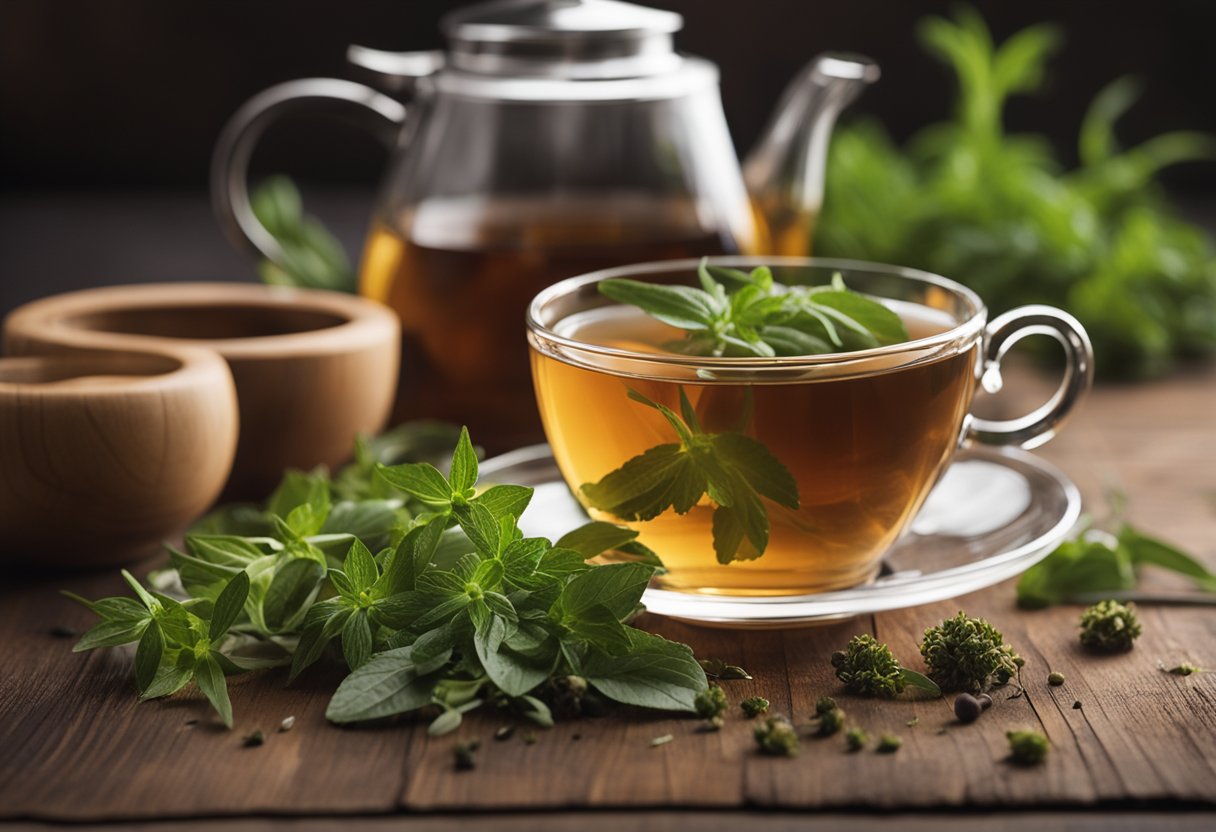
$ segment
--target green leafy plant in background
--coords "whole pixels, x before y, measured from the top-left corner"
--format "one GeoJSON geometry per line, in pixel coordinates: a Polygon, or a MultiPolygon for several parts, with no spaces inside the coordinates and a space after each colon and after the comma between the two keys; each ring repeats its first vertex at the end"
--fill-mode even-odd
{"type": "Polygon", "coordinates": [[[649,579],[661,566],[656,555],[636,542],[636,531],[594,521],[555,541],[524,537],[517,522],[532,497],[532,488],[508,484],[478,486],[478,457],[466,431],[459,433],[446,473],[424,458],[453,433],[425,423],[359,444],[357,460],[332,479],[323,471],[289,472],[266,504],[229,506],[207,517],[186,535],[182,550],[170,549],[171,568],[151,575],[149,588],[123,572],[135,596],[89,601],[72,595],[101,619],[75,646],[80,651],[136,643],[135,677],[142,700],[166,696],[194,681],[229,727],[233,718],[224,677],[256,668],[286,666],[292,679],[329,654],[349,668],[328,705],[327,718],[338,723],[375,720],[428,707],[438,713],[429,729],[436,735],[456,728],[467,711],[489,703],[548,726],[552,721],[546,692],[575,687],[632,706],[693,712],[695,696],[707,687],[706,675],[688,647],[628,626],[649,579]],[[597,566],[588,560],[611,550],[625,552],[627,560],[597,566]]]}
{"type": "Polygon", "coordinates": [[[281,246],[284,260],[278,264],[263,259],[258,268],[263,281],[270,284],[333,290],[354,293],[357,288],[355,275],[342,245],[318,219],[304,213],[298,188],[287,176],[277,175],[265,179],[256,186],[250,197],[252,210],[259,221],[281,246]]]}
{"type": "Polygon", "coordinates": [[[1211,352],[1216,346],[1216,250],[1204,232],[1176,217],[1152,182],[1157,171],[1171,164],[1216,156],[1216,140],[1194,132],[1167,132],[1126,151],[1119,148],[1113,126],[1141,92],[1135,79],[1120,78],[1098,94],[1083,121],[1079,139],[1080,168],[1065,173],[1043,136],[1006,134],[1001,120],[1008,96],[1040,90],[1048,57],[1062,43],[1057,29],[1043,24],[1025,29],[998,46],[979,14],[964,7],[953,22],[931,17],[920,25],[920,39],[928,50],[948,64],[958,79],[954,117],[921,130],[904,148],[897,147],[879,125],[869,122],[839,128],[834,136],[828,164],[825,202],[815,241],[815,254],[892,262],[941,273],[972,286],[996,312],[1026,303],[1050,303],[1074,312],[1090,333],[1097,354],[1096,369],[1106,377],[1146,377],[1166,372],[1178,358],[1211,352]]]}

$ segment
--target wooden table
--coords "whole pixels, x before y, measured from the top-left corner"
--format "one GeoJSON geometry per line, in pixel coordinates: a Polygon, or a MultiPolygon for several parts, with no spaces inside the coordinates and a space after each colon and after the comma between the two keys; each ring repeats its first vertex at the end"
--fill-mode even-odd
{"type": "MultiPolygon", "coordinates": [[[[1210,608],[1144,607],[1144,635],[1129,655],[1097,659],[1077,649],[1075,606],[1028,613],[1015,608],[1012,581],[954,601],[817,628],[777,632],[732,632],[697,628],[649,617],[642,625],[748,668],[756,680],[725,683],[732,703],[757,693],[799,723],[811,718],[817,696],[840,693],[827,657],[856,633],[869,631],[911,660],[923,629],[960,608],[992,620],[1027,660],[1025,697],[997,693],[997,704],[973,726],[954,723],[950,700],[893,703],[840,697],[851,719],[877,732],[897,732],[905,742],[898,754],[844,753],[842,739],[806,739],[798,759],[761,758],[736,707],[721,732],[703,732],[698,721],[641,713],[562,723],[527,745],[520,736],[497,743],[493,716],[469,719],[455,735],[429,739],[421,723],[404,722],[387,728],[343,730],[326,723],[323,711],[336,679],[313,673],[288,689],[282,671],[247,675],[231,683],[237,728],[223,731],[197,692],[137,705],[127,652],[115,650],[77,656],[53,627],[86,628],[90,615],[55,593],[64,587],[91,597],[122,591],[116,574],[24,578],[0,590],[0,817],[30,830],[61,822],[198,830],[221,825],[226,829],[422,829],[778,829],[796,825],[822,828],[991,829],[1032,824],[1087,829],[1211,829],[1216,818],[1216,674],[1178,678],[1160,671],[1158,662],[1216,667],[1216,616],[1210,608]],[[1053,745],[1046,765],[1024,770],[1007,764],[1005,731],[1024,725],[1045,731],[1053,745]],[[480,737],[475,771],[454,771],[453,745],[480,737]],[[241,738],[257,727],[267,734],[262,747],[243,748],[241,738]],[[1050,669],[1064,672],[1067,684],[1052,689],[1044,680],[1050,669]],[[274,731],[289,714],[297,719],[290,733],[274,731]],[[651,738],[670,733],[675,741],[652,749],[651,738]]],[[[1104,488],[1118,487],[1128,494],[1132,521],[1216,563],[1216,373],[1209,368],[1142,386],[1097,388],[1065,432],[1042,452],[1077,479],[1094,513],[1102,513],[1104,488]]],[[[1033,378],[1010,396],[1021,405],[1044,393],[1045,382],[1033,378]]],[[[1172,580],[1153,576],[1152,586],[1170,587],[1172,580]]]]}

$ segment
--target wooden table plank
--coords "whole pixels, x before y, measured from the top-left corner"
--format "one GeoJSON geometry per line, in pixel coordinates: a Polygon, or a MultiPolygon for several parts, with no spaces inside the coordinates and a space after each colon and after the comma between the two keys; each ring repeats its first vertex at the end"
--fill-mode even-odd
{"type": "MultiPolygon", "coordinates": [[[[139,832],[327,832],[340,826],[343,832],[565,832],[574,828],[584,832],[688,832],[778,832],[782,830],[868,832],[1017,832],[1030,828],[1044,832],[1063,829],[1072,832],[1139,832],[1148,828],[1158,832],[1208,832],[1216,822],[1216,814],[1200,811],[1165,812],[1137,810],[1119,812],[937,813],[902,814],[746,812],[718,811],[654,811],[517,813],[485,815],[469,814],[378,817],[262,818],[178,820],[123,823],[121,828],[139,832]]],[[[51,832],[65,827],[32,821],[0,824],[0,832],[51,832]]],[[[74,832],[111,832],[115,825],[72,825],[74,832]]]]}
{"type": "MultiPolygon", "coordinates": [[[[197,694],[136,705],[129,675],[129,652],[71,655],[69,641],[49,635],[53,626],[87,627],[89,615],[55,593],[62,586],[92,597],[121,590],[115,575],[25,578],[0,590],[0,639],[5,643],[0,703],[0,817],[79,821],[298,814],[365,815],[409,811],[672,808],[883,809],[1138,805],[1216,804],[1216,673],[1180,679],[1158,671],[1157,661],[1216,667],[1216,617],[1209,608],[1145,608],[1145,634],[1129,655],[1095,659],[1076,648],[1076,607],[1028,613],[1015,609],[1012,582],[949,602],[816,628],[775,632],[728,632],[648,618],[644,626],[749,668],[757,679],[725,684],[732,703],[757,693],[802,724],[812,717],[817,696],[840,693],[827,657],[856,632],[874,632],[914,667],[922,630],[959,608],[990,618],[1026,657],[1026,696],[999,702],[974,726],[953,723],[949,701],[889,703],[839,697],[851,720],[875,734],[892,730],[906,741],[897,755],[845,754],[841,738],[806,739],[796,761],[756,756],[747,723],[735,708],[723,732],[703,732],[696,721],[637,712],[559,725],[528,746],[520,737],[501,743],[489,739],[502,718],[475,714],[456,735],[430,739],[420,723],[348,731],[326,724],[322,713],[335,679],[314,673],[289,690],[280,671],[252,675],[232,685],[237,730],[220,731],[197,694]],[[1054,746],[1046,766],[1023,771],[1005,764],[1005,730],[1024,725],[1040,727],[1054,746]],[[483,740],[475,772],[453,772],[451,751],[455,742],[477,736],[483,740]],[[266,746],[241,748],[240,736],[256,728],[268,733],[266,746]],[[1067,685],[1049,689],[1044,678],[1052,668],[1066,673],[1067,685]],[[270,733],[289,714],[298,718],[290,734],[270,733]],[[675,741],[653,749],[649,739],[668,732],[675,741]]],[[[1101,514],[1101,491],[1112,483],[1129,494],[1131,518],[1216,565],[1216,372],[1209,370],[1146,386],[1099,388],[1062,437],[1042,451],[1081,483],[1093,512],[1101,514]]],[[[1043,392],[1045,383],[1033,380],[1013,397],[1022,403],[1043,392]]]]}

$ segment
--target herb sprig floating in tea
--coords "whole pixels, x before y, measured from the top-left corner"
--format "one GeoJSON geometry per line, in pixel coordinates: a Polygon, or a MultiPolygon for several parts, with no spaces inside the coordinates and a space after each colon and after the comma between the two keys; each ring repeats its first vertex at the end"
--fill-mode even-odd
{"type": "Polygon", "coordinates": [[[700,287],[656,284],[620,278],[601,280],[598,291],[617,302],[637,306],[653,318],[688,332],[686,339],[667,345],[675,351],[692,355],[745,357],[797,356],[852,351],[908,341],[907,330],[898,315],[877,301],[847,289],[839,273],[825,286],[786,286],[776,282],[769,267],[761,266],[748,272],[710,265],[703,258],[697,270],[700,287]]]}
{"type": "Polygon", "coordinates": [[[790,471],[760,442],[739,432],[705,433],[683,388],[679,389],[681,415],[631,389],[627,395],[636,402],[659,411],[677,434],[678,442],[658,445],[630,459],[595,483],[586,483],[579,488],[589,505],[623,520],[648,521],[670,508],[678,514],[686,514],[707,494],[713,502],[713,547],[719,563],[758,558],[767,549],[770,527],[762,496],[793,510],[799,507],[798,487],[790,471]]]}
{"type": "Polygon", "coordinates": [[[359,460],[332,481],[322,472],[290,472],[264,509],[252,506],[224,509],[186,537],[185,550],[170,552],[174,568],[153,576],[153,591],[125,575],[138,600],[121,597],[82,602],[102,618],[76,645],[79,651],[136,642],[136,675],[142,699],[168,695],[195,681],[228,726],[233,722],[224,676],[259,667],[290,665],[293,679],[337,643],[350,672],[329,702],[327,718],[339,723],[378,719],[429,707],[440,710],[430,732],[443,733],[458,726],[464,713],[489,702],[546,726],[553,721],[545,698],[558,681],[592,689],[607,699],[636,706],[694,713],[696,695],[708,687],[705,674],[688,647],[628,626],[649,579],[657,571],[657,556],[635,543],[636,532],[603,523],[590,523],[556,541],[524,537],[517,524],[532,495],[531,488],[506,484],[478,488],[478,459],[466,430],[461,432],[447,474],[428,462],[381,463],[391,451],[383,444],[364,444],[359,460]],[[620,547],[636,560],[599,566],[587,560],[620,547]],[[342,493],[383,495],[364,500],[333,500],[342,493]]]}

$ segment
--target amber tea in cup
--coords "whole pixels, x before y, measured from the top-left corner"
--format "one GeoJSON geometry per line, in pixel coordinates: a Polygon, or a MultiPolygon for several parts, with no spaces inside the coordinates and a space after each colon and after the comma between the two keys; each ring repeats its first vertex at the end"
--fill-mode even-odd
{"type": "Polygon", "coordinates": [[[849,288],[878,300],[902,318],[909,341],[850,353],[770,358],[736,358],[684,355],[669,348],[684,333],[631,306],[617,304],[597,292],[598,281],[616,276],[660,283],[692,283],[697,263],[691,260],[622,267],[564,281],[541,293],[530,307],[529,334],[534,384],[544,427],[563,478],[594,518],[630,525],[663,560],[667,571],[656,580],[665,589],[714,594],[780,596],[820,592],[862,584],[876,576],[883,553],[909,524],[963,439],[1030,446],[1046,441],[1089,380],[1091,360],[1084,332],[1069,315],[1046,307],[1027,307],[1004,315],[985,328],[985,309],[975,293],[946,279],[898,267],[808,258],[713,258],[715,264],[747,268],[766,263],[781,284],[824,284],[840,273],[849,288]],[[1029,334],[1052,334],[1065,345],[1069,360],[1065,383],[1053,400],[1031,415],[1004,423],[970,418],[970,403],[981,378],[995,388],[999,358],[1014,341],[1029,334]],[[688,484],[665,475],[664,461],[697,444],[736,454],[740,475],[753,486],[769,529],[762,553],[743,538],[734,556],[720,557],[714,546],[726,525],[722,501],[735,498],[693,486],[682,500],[678,492],[688,484]],[[642,501],[603,511],[603,482],[621,470],[642,501]],[[652,517],[631,513],[640,503],[662,504],[674,495],[674,504],[652,517]],[[650,451],[645,464],[625,465],[650,451]]]}

